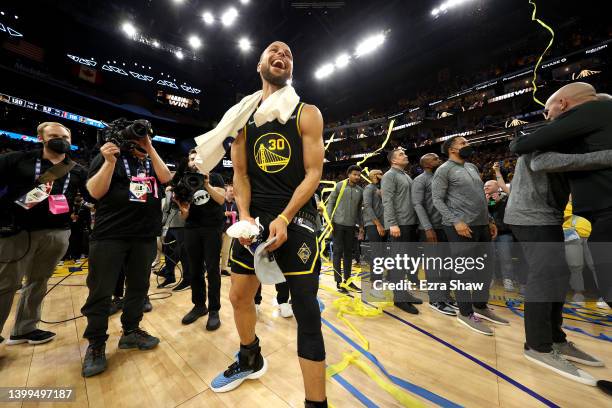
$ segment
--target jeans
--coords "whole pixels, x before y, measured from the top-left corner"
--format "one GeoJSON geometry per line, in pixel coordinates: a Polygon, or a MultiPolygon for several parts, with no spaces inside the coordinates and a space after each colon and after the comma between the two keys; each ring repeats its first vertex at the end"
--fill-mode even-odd
{"type": "Polygon", "coordinates": [[[499,235],[494,239],[495,245],[497,258],[501,273],[502,279],[507,279],[514,280],[512,258],[512,244],[514,241],[513,237],[511,233],[504,233],[506,234],[499,235]]]}

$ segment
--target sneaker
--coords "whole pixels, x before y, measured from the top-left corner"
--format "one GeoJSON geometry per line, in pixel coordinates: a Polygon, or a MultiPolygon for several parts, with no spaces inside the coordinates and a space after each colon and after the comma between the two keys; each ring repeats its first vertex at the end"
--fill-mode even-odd
{"type": "Polygon", "coordinates": [[[109,315],[113,315],[123,308],[124,302],[123,298],[118,298],[116,297],[112,299],[109,311],[109,315]]]}
{"type": "Polygon", "coordinates": [[[217,311],[210,311],[208,319],[206,325],[206,330],[211,331],[217,330],[220,327],[221,323],[219,316],[219,312],[217,311]]]}
{"type": "Polygon", "coordinates": [[[411,303],[403,302],[396,302],[398,303],[394,303],[395,307],[396,307],[410,314],[419,314],[419,312],[417,308],[411,303]]]}
{"type": "Polygon", "coordinates": [[[610,309],[610,306],[600,297],[598,301],[596,302],[596,306],[601,309],[610,309]]]}
{"type": "Polygon", "coordinates": [[[612,381],[603,380],[599,380],[596,385],[597,385],[598,388],[605,393],[612,396],[612,381]]]}
{"type": "Polygon", "coordinates": [[[90,377],[101,373],[105,371],[107,367],[107,363],[105,355],[105,342],[100,345],[95,346],[90,344],[87,349],[82,366],[82,377],[90,377]]]}
{"type": "Polygon", "coordinates": [[[187,325],[193,323],[201,317],[206,315],[208,312],[206,305],[202,305],[204,306],[194,306],[190,312],[189,312],[183,317],[182,322],[183,325],[187,325]]]}
{"type": "Polygon", "coordinates": [[[493,334],[493,330],[484,324],[480,318],[473,313],[468,316],[464,316],[459,313],[457,316],[457,320],[461,323],[469,328],[474,331],[485,335],[492,336],[493,334]]]}
{"type": "Polygon", "coordinates": [[[545,353],[540,352],[530,349],[526,349],[524,352],[524,356],[530,361],[555,372],[569,379],[588,385],[595,386],[597,381],[589,374],[584,371],[577,368],[577,367],[560,355],[558,351],[553,349],[551,352],[545,353]]]}
{"type": "Polygon", "coordinates": [[[507,279],[503,279],[503,286],[505,290],[505,291],[509,291],[512,292],[515,290],[514,285],[511,279],[505,278],[507,279]]]}
{"type": "Polygon", "coordinates": [[[11,335],[7,341],[7,345],[15,345],[19,344],[26,343],[33,345],[46,343],[52,340],[57,334],[52,332],[37,329],[24,335],[11,335]]]}
{"type": "Polygon", "coordinates": [[[261,377],[266,373],[268,366],[267,360],[261,354],[259,347],[257,353],[250,356],[248,355],[242,356],[241,353],[238,353],[236,360],[223,372],[213,379],[211,386],[212,391],[219,393],[231,391],[239,386],[243,382],[248,379],[257,379],[261,377]]]}
{"type": "Polygon", "coordinates": [[[580,350],[576,346],[573,342],[564,342],[562,343],[553,343],[552,348],[557,351],[558,351],[561,356],[570,361],[579,363],[590,366],[599,367],[604,367],[604,362],[595,357],[588,354],[580,350]]]}
{"type": "Polygon", "coordinates": [[[151,312],[153,309],[153,307],[150,301],[150,300],[149,296],[146,296],[145,299],[143,307],[143,312],[146,313],[151,312]]]}
{"type": "Polygon", "coordinates": [[[477,318],[483,319],[499,325],[509,325],[510,323],[509,321],[496,315],[491,309],[485,306],[486,307],[482,309],[474,307],[474,313],[477,318]]]}
{"type": "Polygon", "coordinates": [[[172,289],[172,291],[177,292],[186,290],[190,288],[190,282],[184,281],[186,280],[181,280],[181,282],[172,289]]]}
{"type": "Polygon", "coordinates": [[[175,283],[176,281],[174,277],[170,278],[166,277],[163,282],[158,285],[157,288],[160,289],[165,288],[175,283]]]}
{"type": "Polygon", "coordinates": [[[280,315],[284,318],[289,318],[293,316],[293,312],[291,304],[287,303],[283,303],[279,305],[280,313],[280,315]]]}
{"type": "Polygon", "coordinates": [[[443,302],[445,303],[449,306],[456,311],[460,310],[459,309],[458,304],[454,301],[446,301],[448,302],[443,302]]]}
{"type": "Polygon", "coordinates": [[[221,276],[231,276],[230,272],[229,272],[226,270],[221,270],[221,273],[220,271],[221,276]]]}
{"type": "Polygon", "coordinates": [[[348,294],[349,292],[345,287],[341,286],[341,283],[337,283],[336,287],[337,287],[338,292],[344,294],[348,294]]]}
{"type": "Polygon", "coordinates": [[[448,315],[451,316],[456,316],[456,311],[450,306],[443,302],[430,302],[429,304],[432,309],[442,314],[448,315]]]}
{"type": "Polygon", "coordinates": [[[145,331],[139,328],[127,333],[123,333],[119,341],[118,346],[119,349],[128,349],[137,348],[140,350],[147,350],[151,349],[155,347],[159,344],[160,340],[157,338],[149,334],[145,331]]]}
{"type": "Polygon", "coordinates": [[[358,293],[361,293],[362,291],[361,289],[352,282],[349,284],[348,285],[349,289],[358,293]]]}

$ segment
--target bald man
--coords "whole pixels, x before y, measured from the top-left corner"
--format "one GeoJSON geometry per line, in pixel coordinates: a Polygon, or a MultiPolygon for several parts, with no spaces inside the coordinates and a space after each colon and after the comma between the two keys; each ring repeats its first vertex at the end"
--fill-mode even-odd
{"type": "MultiPolygon", "coordinates": [[[[545,107],[545,116],[550,120],[550,124],[529,135],[517,138],[510,144],[510,151],[520,154],[542,151],[551,151],[563,153],[577,154],[599,152],[612,149],[612,100],[596,93],[595,88],[589,84],[581,82],[575,82],[562,87],[547,100],[545,107]]],[[[610,253],[612,238],[612,166],[586,172],[568,172],[567,175],[573,199],[574,213],[590,220],[593,228],[589,241],[596,268],[600,294],[608,304],[612,306],[612,257],[610,253]]]]}

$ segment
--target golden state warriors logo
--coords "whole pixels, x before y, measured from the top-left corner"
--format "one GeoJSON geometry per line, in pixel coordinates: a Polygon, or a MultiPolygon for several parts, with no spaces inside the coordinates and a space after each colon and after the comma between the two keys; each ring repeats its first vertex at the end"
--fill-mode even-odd
{"type": "Polygon", "coordinates": [[[290,160],[291,156],[291,147],[287,139],[282,135],[278,133],[266,133],[258,138],[254,145],[254,155],[255,161],[260,169],[268,173],[276,173],[281,171],[286,167],[290,160]]]}

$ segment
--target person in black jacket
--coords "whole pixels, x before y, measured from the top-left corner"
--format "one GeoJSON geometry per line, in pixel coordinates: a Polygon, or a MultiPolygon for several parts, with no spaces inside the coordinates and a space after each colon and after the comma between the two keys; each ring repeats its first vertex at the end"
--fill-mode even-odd
{"type": "MultiPolygon", "coordinates": [[[[612,100],[605,97],[598,97],[594,88],[589,83],[575,82],[562,87],[547,100],[544,115],[551,120],[549,124],[528,135],[515,138],[510,145],[512,153],[523,154],[539,151],[554,151],[562,153],[576,154],[587,153],[612,149],[612,100]]],[[[592,233],[589,240],[597,274],[599,290],[602,297],[608,304],[612,306],[612,257],[610,253],[610,242],[612,242],[612,167],[586,172],[566,172],[572,194],[574,214],[587,218],[592,224],[592,233]]]]}
{"type": "MultiPolygon", "coordinates": [[[[70,216],[77,191],[86,194],[86,170],[77,164],[66,174],[50,183],[41,183],[37,180],[53,166],[70,163],[69,154],[71,147],[71,131],[59,122],[43,122],[37,128],[38,138],[43,145],[42,149],[4,154],[0,156],[0,191],[4,191],[0,196],[0,215],[7,214],[20,231],[9,236],[0,235],[0,333],[9,315],[15,294],[20,287],[24,276],[27,282],[23,288],[16,311],[15,323],[8,341],[9,345],[22,343],[41,344],[52,340],[56,334],[50,331],[41,330],[36,328],[41,316],[41,304],[47,289],[47,283],[60,259],[64,256],[69,245],[70,229],[70,216]],[[47,195],[36,203],[25,204],[25,195],[37,186],[41,186],[47,195]],[[52,212],[50,201],[59,202],[62,198],[66,206],[63,210],[52,212]],[[22,206],[15,202],[20,201],[22,206]]],[[[0,335],[0,344],[4,339],[0,335]]]]}

